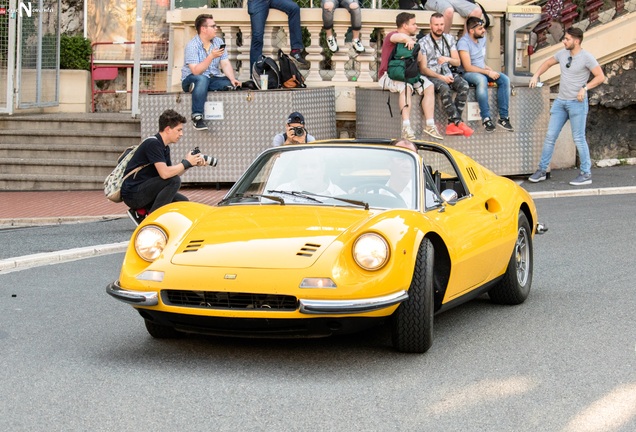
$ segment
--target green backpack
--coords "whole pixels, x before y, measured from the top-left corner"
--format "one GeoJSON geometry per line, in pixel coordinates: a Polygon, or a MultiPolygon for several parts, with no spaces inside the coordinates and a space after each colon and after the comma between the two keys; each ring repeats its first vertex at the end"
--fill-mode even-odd
{"type": "Polygon", "coordinates": [[[415,43],[413,49],[409,50],[404,43],[398,43],[395,47],[389,61],[387,73],[390,79],[412,84],[418,81],[420,77],[419,65],[418,64],[417,59],[420,49],[419,43],[415,43]]]}

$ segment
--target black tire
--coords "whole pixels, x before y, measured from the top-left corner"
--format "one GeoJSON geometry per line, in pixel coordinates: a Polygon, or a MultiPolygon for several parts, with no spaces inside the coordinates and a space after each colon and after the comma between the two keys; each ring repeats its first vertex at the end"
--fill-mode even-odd
{"type": "Polygon", "coordinates": [[[412,353],[424,353],[432,346],[433,338],[434,292],[433,288],[434,248],[430,240],[425,238],[419,248],[412,280],[408,293],[409,297],[406,301],[402,302],[392,317],[392,341],[394,348],[401,352],[412,353]]]}
{"type": "Polygon", "coordinates": [[[533,268],[533,256],[532,231],[528,221],[524,213],[520,211],[518,218],[518,226],[517,237],[509,263],[503,278],[488,292],[490,298],[494,303],[510,305],[515,305],[523,303],[529,295],[532,282],[533,268]]]}
{"type": "Polygon", "coordinates": [[[146,328],[148,332],[153,338],[162,339],[172,339],[179,338],[183,337],[183,333],[176,330],[172,327],[161,325],[148,320],[144,320],[146,328]]]}

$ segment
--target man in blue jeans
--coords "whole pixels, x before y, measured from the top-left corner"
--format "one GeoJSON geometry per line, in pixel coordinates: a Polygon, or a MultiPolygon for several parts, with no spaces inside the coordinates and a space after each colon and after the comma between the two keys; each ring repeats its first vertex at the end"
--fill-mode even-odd
{"type": "Polygon", "coordinates": [[[488,82],[494,82],[497,86],[497,95],[499,114],[497,125],[510,132],[514,131],[509,119],[510,79],[504,74],[493,70],[485,64],[485,58],[486,42],[485,38],[486,32],[483,21],[479,18],[471,16],[467,19],[466,24],[467,31],[457,44],[457,48],[460,55],[462,75],[465,80],[476,87],[476,98],[479,106],[482,123],[486,131],[490,133],[496,129],[492,120],[488,100],[488,82]]]}
{"type": "Polygon", "coordinates": [[[280,10],[288,15],[288,21],[291,51],[290,56],[300,69],[308,69],[309,64],[301,55],[304,46],[302,40],[302,32],[300,22],[300,8],[297,3],[292,0],[248,0],[248,12],[251,22],[250,72],[254,63],[261,59],[263,48],[263,41],[266,21],[269,13],[270,8],[280,10]]]}
{"type": "Polygon", "coordinates": [[[541,75],[554,65],[559,64],[561,68],[561,76],[558,95],[550,111],[551,115],[538,169],[533,175],[529,177],[529,181],[536,183],[547,179],[547,172],[552,156],[556,140],[567,120],[570,120],[573,139],[578,151],[580,162],[580,174],[568,184],[576,186],[592,184],[591,163],[588,145],[585,134],[588,109],[588,90],[598,86],[604,82],[605,77],[601,67],[592,55],[581,48],[583,37],[583,31],[577,28],[569,28],[564,36],[563,43],[565,48],[544,62],[533,76],[529,84],[530,89],[536,87],[541,75]],[[595,77],[588,83],[590,72],[595,77]]]}
{"type": "Polygon", "coordinates": [[[185,46],[184,64],[182,71],[182,91],[192,93],[192,119],[195,130],[207,130],[208,128],[203,119],[204,109],[208,91],[227,90],[242,84],[235,77],[233,68],[223,47],[224,41],[216,35],[218,28],[211,14],[201,14],[195,20],[195,28],[198,34],[185,46]]]}

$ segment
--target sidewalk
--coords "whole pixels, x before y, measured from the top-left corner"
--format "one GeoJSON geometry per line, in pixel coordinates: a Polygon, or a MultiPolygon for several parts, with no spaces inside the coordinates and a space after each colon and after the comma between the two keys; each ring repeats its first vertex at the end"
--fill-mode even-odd
{"type": "MultiPolygon", "coordinates": [[[[11,226],[41,224],[53,224],[66,222],[91,221],[126,217],[127,207],[122,203],[113,203],[107,200],[101,190],[93,191],[62,191],[0,192],[0,226],[11,226]]],[[[551,172],[551,178],[546,181],[534,184],[527,181],[526,177],[512,178],[530,193],[535,199],[557,197],[627,193],[636,193],[636,164],[593,169],[593,184],[577,187],[568,185],[568,182],[577,176],[578,171],[574,169],[556,170],[551,172]]],[[[222,199],[228,189],[216,189],[213,184],[208,187],[185,187],[180,191],[192,201],[213,205],[222,199]]]]}

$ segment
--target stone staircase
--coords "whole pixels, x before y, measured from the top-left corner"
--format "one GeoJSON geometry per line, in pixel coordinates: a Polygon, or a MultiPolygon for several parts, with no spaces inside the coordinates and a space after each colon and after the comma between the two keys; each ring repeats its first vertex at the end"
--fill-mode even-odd
{"type": "Polygon", "coordinates": [[[33,114],[6,116],[0,116],[0,190],[7,191],[48,190],[94,190],[102,188],[104,179],[114,168],[117,158],[126,147],[140,143],[141,131],[139,119],[133,119],[129,114],[109,113],[80,114],[33,114]]]}

